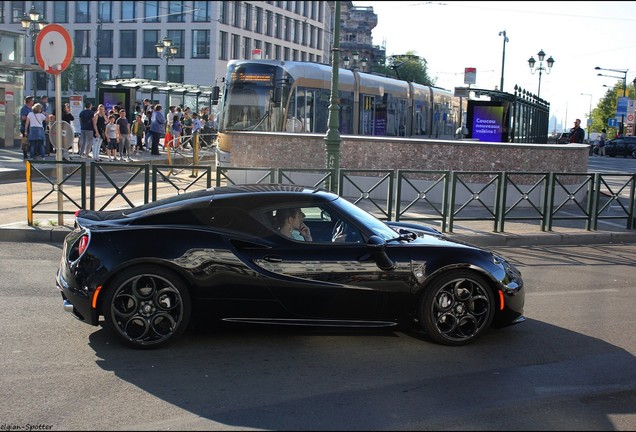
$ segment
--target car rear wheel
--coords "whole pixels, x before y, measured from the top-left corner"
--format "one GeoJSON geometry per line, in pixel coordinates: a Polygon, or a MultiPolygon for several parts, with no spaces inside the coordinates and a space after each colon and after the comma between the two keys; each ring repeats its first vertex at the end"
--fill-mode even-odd
{"type": "Polygon", "coordinates": [[[460,270],[446,273],[438,277],[427,289],[421,299],[418,317],[425,333],[434,341],[443,345],[456,346],[465,345],[474,341],[489,329],[493,320],[495,309],[495,302],[493,293],[485,279],[477,273],[467,270],[460,270]]]}
{"type": "Polygon", "coordinates": [[[113,280],[104,296],[103,311],[106,327],[110,329],[120,341],[126,345],[141,349],[159,348],[171,343],[183,333],[188,325],[191,314],[191,301],[189,293],[181,280],[171,272],[162,268],[154,266],[145,266],[128,269],[124,271],[113,280]]]}

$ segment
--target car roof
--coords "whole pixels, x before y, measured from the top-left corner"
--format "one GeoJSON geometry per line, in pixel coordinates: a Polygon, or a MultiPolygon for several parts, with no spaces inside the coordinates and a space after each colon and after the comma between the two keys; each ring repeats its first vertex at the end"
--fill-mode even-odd
{"type": "Polygon", "coordinates": [[[312,203],[333,201],[338,198],[338,195],[326,190],[313,187],[285,184],[243,184],[237,185],[213,187],[208,189],[186,193],[171,197],[162,199],[123,211],[124,215],[132,216],[150,212],[155,213],[166,211],[172,211],[180,207],[191,206],[208,206],[212,204],[225,204],[242,208],[247,211],[260,206],[292,201],[300,203],[312,203]]]}

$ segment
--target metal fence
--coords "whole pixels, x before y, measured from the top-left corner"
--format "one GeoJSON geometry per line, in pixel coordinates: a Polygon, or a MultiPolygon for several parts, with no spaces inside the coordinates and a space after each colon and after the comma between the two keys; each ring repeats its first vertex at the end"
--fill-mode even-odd
{"type": "Polygon", "coordinates": [[[350,170],[222,167],[181,165],[161,165],[122,163],[91,163],[88,170],[85,162],[27,161],[28,223],[32,226],[34,214],[72,214],[78,209],[108,210],[132,207],[176,194],[222,185],[279,183],[309,186],[331,190],[337,175],[338,194],[383,220],[423,222],[438,225],[442,232],[453,232],[456,222],[485,221],[492,224],[492,232],[505,232],[507,224],[519,221],[532,221],[540,231],[551,231],[556,224],[566,220],[584,230],[598,230],[600,223],[609,222],[627,229],[634,229],[636,174],[606,173],[502,172],[460,171],[376,170],[350,170]],[[60,171],[57,164],[62,164],[62,178],[51,179],[60,171]]]}

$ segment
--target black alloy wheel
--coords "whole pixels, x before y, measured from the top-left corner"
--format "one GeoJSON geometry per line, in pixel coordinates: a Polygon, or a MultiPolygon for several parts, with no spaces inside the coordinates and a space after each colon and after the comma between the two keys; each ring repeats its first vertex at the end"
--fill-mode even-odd
{"type": "Polygon", "coordinates": [[[434,341],[443,345],[456,346],[466,345],[474,341],[490,328],[493,320],[496,306],[492,289],[482,276],[470,270],[459,270],[445,273],[434,280],[422,297],[418,313],[418,317],[425,333],[434,341]]]}
{"type": "Polygon", "coordinates": [[[102,309],[106,325],[123,344],[142,349],[160,348],[176,340],[185,330],[189,324],[191,313],[191,301],[189,293],[181,279],[169,271],[157,266],[143,266],[125,270],[113,280],[104,296],[102,309]]]}

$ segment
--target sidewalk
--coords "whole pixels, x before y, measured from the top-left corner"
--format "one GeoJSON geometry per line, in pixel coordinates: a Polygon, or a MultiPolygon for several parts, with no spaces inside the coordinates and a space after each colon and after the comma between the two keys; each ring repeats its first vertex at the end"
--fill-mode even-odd
{"type": "MultiPolygon", "coordinates": [[[[624,227],[626,221],[605,221],[599,224],[600,230],[588,231],[581,227],[581,221],[563,221],[551,231],[545,232],[540,230],[538,221],[522,221],[506,222],[504,233],[493,232],[493,220],[470,221],[455,221],[452,233],[446,233],[452,238],[481,246],[510,246],[601,244],[624,243],[636,243],[636,230],[629,230],[624,227]]],[[[61,243],[66,235],[72,229],[70,221],[65,221],[65,226],[46,225],[28,226],[25,215],[23,220],[6,220],[4,224],[0,224],[0,241],[31,242],[46,242],[61,243]]],[[[0,183],[25,182],[26,170],[21,150],[17,147],[0,149],[0,183]]],[[[143,151],[138,155],[133,156],[137,163],[168,164],[168,154],[160,149],[161,155],[155,156],[143,151]]],[[[211,157],[202,159],[201,165],[215,164],[213,154],[211,157]]],[[[79,159],[77,155],[71,154],[72,159],[90,161],[90,159],[79,159]]],[[[26,215],[26,201],[24,210],[21,214],[26,215]]],[[[55,160],[52,155],[49,160],[55,160]]]]}

